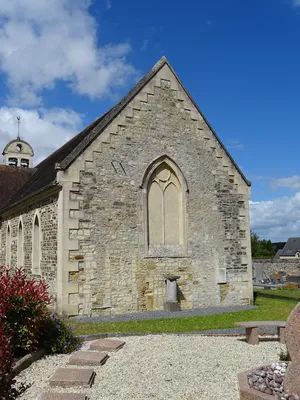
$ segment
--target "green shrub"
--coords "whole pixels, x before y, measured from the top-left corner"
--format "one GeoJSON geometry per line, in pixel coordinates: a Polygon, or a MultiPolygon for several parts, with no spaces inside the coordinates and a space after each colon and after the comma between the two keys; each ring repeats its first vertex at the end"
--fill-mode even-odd
{"type": "Polygon", "coordinates": [[[65,318],[55,313],[53,313],[45,319],[44,324],[43,333],[40,339],[40,347],[45,348],[48,353],[53,354],[59,353],[60,354],[65,354],[70,353],[80,348],[83,340],[75,335],[73,326],[68,324],[65,318]]]}
{"type": "Polygon", "coordinates": [[[30,386],[23,383],[17,385],[15,380],[13,376],[13,360],[12,341],[12,337],[7,336],[3,324],[0,324],[0,400],[13,400],[15,399],[26,390],[30,386]]]}
{"type": "Polygon", "coordinates": [[[285,351],[281,350],[279,354],[279,357],[280,361],[291,361],[291,359],[290,355],[288,351],[285,351]]]}

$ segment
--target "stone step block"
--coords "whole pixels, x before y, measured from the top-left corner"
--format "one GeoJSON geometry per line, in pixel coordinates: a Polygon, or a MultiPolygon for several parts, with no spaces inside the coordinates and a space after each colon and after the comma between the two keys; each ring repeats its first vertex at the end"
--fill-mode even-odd
{"type": "Polygon", "coordinates": [[[47,393],[43,393],[40,400],[88,400],[88,398],[85,394],[77,393],[65,393],[49,392],[45,392],[47,393]]]}
{"type": "Polygon", "coordinates": [[[93,383],[95,377],[95,373],[93,369],[86,369],[64,368],[57,368],[53,376],[50,378],[49,383],[51,387],[71,387],[76,386],[91,387],[93,383]]]}
{"type": "Polygon", "coordinates": [[[104,351],[116,351],[122,348],[125,344],[125,342],[124,341],[108,339],[100,339],[98,340],[97,340],[92,343],[91,344],[89,349],[91,350],[104,351]]]}
{"type": "Polygon", "coordinates": [[[70,365],[103,365],[109,357],[107,353],[102,353],[87,351],[78,351],[70,357],[69,362],[70,365]]]}

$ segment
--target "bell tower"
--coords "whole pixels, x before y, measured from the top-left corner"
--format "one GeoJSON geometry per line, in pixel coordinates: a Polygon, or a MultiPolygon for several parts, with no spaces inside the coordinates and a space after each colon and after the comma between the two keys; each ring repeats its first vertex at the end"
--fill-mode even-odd
{"type": "Polygon", "coordinates": [[[20,121],[20,117],[17,117],[18,129],[18,134],[17,139],[10,141],[5,147],[3,151],[3,163],[8,166],[11,166],[23,168],[33,168],[33,159],[34,153],[32,148],[30,144],[20,138],[19,131],[20,121]]]}

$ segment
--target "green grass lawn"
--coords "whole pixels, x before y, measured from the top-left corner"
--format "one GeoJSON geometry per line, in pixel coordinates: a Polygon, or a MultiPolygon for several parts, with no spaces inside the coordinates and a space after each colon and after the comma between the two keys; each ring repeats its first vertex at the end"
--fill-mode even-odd
{"type": "Polygon", "coordinates": [[[76,327],[76,334],[81,335],[115,332],[126,333],[170,333],[196,331],[203,330],[227,328],[233,328],[235,322],[253,320],[286,320],[291,311],[297,303],[297,301],[265,298],[257,298],[256,302],[257,308],[251,310],[211,315],[180,318],[152,320],[134,321],[120,322],[90,323],[72,322],[76,327]]]}
{"type": "Polygon", "coordinates": [[[300,290],[279,290],[281,289],[271,290],[255,289],[254,292],[257,293],[261,293],[270,295],[283,296],[293,298],[300,298],[300,290]]]}

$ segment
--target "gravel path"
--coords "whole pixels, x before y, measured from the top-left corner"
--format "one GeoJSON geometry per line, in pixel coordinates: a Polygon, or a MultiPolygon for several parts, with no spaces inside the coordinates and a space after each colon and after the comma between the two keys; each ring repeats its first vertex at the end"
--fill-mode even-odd
{"type": "MultiPolygon", "coordinates": [[[[269,364],[279,359],[278,354],[285,346],[275,341],[263,341],[257,346],[248,345],[241,339],[234,337],[213,337],[198,335],[150,335],[148,336],[133,336],[119,339],[126,341],[126,345],[118,353],[113,353],[104,366],[95,368],[96,376],[94,385],[89,389],[76,389],[77,392],[85,392],[91,400],[133,400],[153,399],[158,400],[196,400],[200,399],[219,400],[238,400],[237,373],[262,365],[269,364]]],[[[34,383],[20,399],[33,400],[38,400],[41,393],[45,390],[49,390],[48,380],[52,375],[58,366],[65,367],[69,356],[49,356],[35,363],[16,378],[34,383]]],[[[67,389],[74,392],[74,389],[67,389]]]]}
{"type": "Polygon", "coordinates": [[[161,310],[157,311],[141,312],[132,313],[117,315],[106,316],[84,317],[74,317],[73,319],[80,322],[114,322],[127,321],[146,320],[166,318],[181,318],[193,316],[213,314],[219,314],[229,312],[233,312],[252,309],[257,307],[252,305],[243,305],[245,306],[209,307],[194,309],[189,309],[176,312],[170,312],[161,310]]]}

